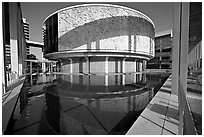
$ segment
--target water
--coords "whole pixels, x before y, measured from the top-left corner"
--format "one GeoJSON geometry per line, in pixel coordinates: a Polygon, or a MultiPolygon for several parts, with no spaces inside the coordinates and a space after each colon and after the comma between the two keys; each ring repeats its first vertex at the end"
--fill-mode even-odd
{"type": "Polygon", "coordinates": [[[169,75],[170,74],[139,74],[117,75],[68,75],[57,74],[53,75],[43,75],[36,77],[32,77],[32,85],[30,89],[29,86],[30,82],[28,78],[23,88],[12,119],[6,134],[25,134],[29,135],[36,134],[64,134],[79,135],[83,134],[92,135],[121,134],[125,134],[135,121],[140,114],[169,75]]]}

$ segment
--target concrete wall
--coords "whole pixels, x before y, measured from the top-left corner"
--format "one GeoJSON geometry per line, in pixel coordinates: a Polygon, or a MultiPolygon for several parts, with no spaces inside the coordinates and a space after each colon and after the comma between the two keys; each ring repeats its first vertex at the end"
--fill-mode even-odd
{"type": "MultiPolygon", "coordinates": [[[[46,53],[57,52],[56,49],[59,51],[70,50],[87,50],[96,51],[100,50],[113,51],[133,52],[154,56],[154,34],[155,32],[153,22],[144,14],[132,9],[115,5],[109,5],[101,4],[93,5],[85,5],[72,7],[61,10],[49,16],[44,23],[45,25],[53,16],[57,15],[58,21],[57,20],[58,32],[58,47],[52,51],[49,46],[52,39],[45,40],[45,45],[46,53]]],[[[56,23],[49,22],[51,26],[56,26],[56,23]]],[[[44,29],[48,32],[49,27],[44,29]]]]}
{"type": "Polygon", "coordinates": [[[134,67],[135,67],[134,64],[135,63],[133,59],[126,59],[125,62],[125,72],[135,72],[134,67]]]}
{"type": "Polygon", "coordinates": [[[90,60],[90,71],[91,73],[95,73],[100,72],[105,73],[105,63],[104,62],[105,58],[103,57],[91,57],[90,60]]]}
{"type": "Polygon", "coordinates": [[[107,50],[107,52],[112,50],[116,51],[131,52],[135,52],[144,54],[153,55],[154,53],[153,47],[154,45],[154,30],[151,24],[147,21],[143,19],[135,17],[130,18],[124,17],[110,17],[112,18],[108,18],[101,20],[97,20],[86,24],[82,26],[80,26],[69,31],[60,37],[58,42],[59,46],[59,51],[70,50],[85,50],[90,49],[94,51],[97,50],[107,50]]]}
{"type": "Polygon", "coordinates": [[[106,18],[127,16],[132,17],[136,17],[147,20],[147,21],[152,22],[147,16],[142,13],[135,10],[124,7],[119,6],[115,5],[95,4],[90,4],[88,5],[81,5],[73,7],[63,9],[57,12],[58,13],[59,27],[59,32],[58,36],[60,37],[66,33],[66,32],[74,29],[75,28],[94,21],[97,20],[101,20],[106,18]],[[69,25],[66,24],[68,23],[69,25]]]}
{"type": "Polygon", "coordinates": [[[66,73],[70,73],[70,60],[68,59],[66,60],[64,60],[62,65],[61,68],[62,72],[66,73]]]}
{"type": "Polygon", "coordinates": [[[72,58],[72,72],[74,73],[78,73],[80,69],[79,66],[80,66],[79,63],[79,58],[72,58]]]}
{"type": "Polygon", "coordinates": [[[108,62],[108,72],[113,73],[111,72],[118,73],[122,72],[122,59],[119,58],[109,57],[108,62]]]}

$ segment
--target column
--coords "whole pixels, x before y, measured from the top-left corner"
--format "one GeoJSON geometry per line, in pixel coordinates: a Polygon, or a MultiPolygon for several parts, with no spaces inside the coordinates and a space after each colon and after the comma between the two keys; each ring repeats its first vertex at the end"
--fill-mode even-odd
{"type": "Polygon", "coordinates": [[[188,6],[188,3],[177,3],[174,8],[175,8],[174,13],[173,40],[172,56],[172,93],[177,95],[178,93],[179,87],[178,83],[180,82],[178,80],[180,79],[183,86],[184,91],[186,92],[187,90],[187,63],[188,47],[188,43],[189,17],[189,13],[187,12],[189,9],[187,11],[183,12],[180,11],[185,9],[180,5],[184,5],[183,6],[187,4],[188,6]]]}
{"type": "Polygon", "coordinates": [[[140,71],[142,71],[143,67],[143,63],[141,61],[140,63],[140,71]]]}
{"type": "Polygon", "coordinates": [[[122,85],[125,85],[125,75],[122,75],[122,85]]]}
{"type": "Polygon", "coordinates": [[[134,72],[137,72],[137,60],[135,60],[134,63],[134,72]]]}
{"type": "Polygon", "coordinates": [[[105,57],[105,73],[108,74],[108,61],[109,57],[105,57]]]}
{"type": "Polygon", "coordinates": [[[138,82],[137,81],[137,73],[136,75],[137,69],[137,60],[135,60],[134,63],[134,71],[135,73],[133,75],[134,79],[134,83],[138,82]]]}
{"type": "Polygon", "coordinates": [[[139,70],[138,60],[137,62],[136,60],[136,72],[140,71],[139,70]]]}
{"type": "Polygon", "coordinates": [[[45,62],[42,62],[42,71],[44,74],[45,70],[45,62]]]}
{"type": "Polygon", "coordinates": [[[143,67],[143,72],[146,68],[146,62],[147,61],[143,60],[143,65],[142,63],[143,67]]]}
{"type": "Polygon", "coordinates": [[[53,72],[53,62],[50,63],[51,73],[53,72]]]}
{"type": "Polygon", "coordinates": [[[137,69],[138,67],[138,72],[140,72],[140,63],[141,62],[137,61],[137,66],[138,64],[137,69]]]}
{"type": "Polygon", "coordinates": [[[125,70],[125,59],[126,59],[125,57],[122,61],[122,73],[123,73],[127,72],[125,70]]]}
{"type": "Polygon", "coordinates": [[[69,58],[70,62],[70,73],[73,73],[73,62],[71,58],[69,58]]]}
{"type": "Polygon", "coordinates": [[[142,65],[141,61],[138,61],[138,72],[141,72],[142,70],[142,65]]]}
{"type": "Polygon", "coordinates": [[[89,57],[85,57],[87,66],[87,72],[89,75],[90,71],[90,58],[89,57]]]}
{"type": "Polygon", "coordinates": [[[105,75],[105,88],[107,92],[108,90],[108,75],[105,75]]]}
{"type": "Polygon", "coordinates": [[[73,74],[72,76],[73,70],[73,62],[71,58],[69,58],[70,62],[70,75],[71,73],[70,77],[71,87],[72,89],[73,83],[73,74]]]}
{"type": "Polygon", "coordinates": [[[137,77],[136,79],[137,74],[135,73],[133,73],[133,77],[134,81],[132,82],[136,83],[137,81],[137,77]]]}
{"type": "Polygon", "coordinates": [[[160,61],[159,65],[159,69],[162,69],[162,66],[161,68],[162,64],[161,61],[162,63],[162,59],[163,58],[159,57],[159,61],[160,61]]]}
{"type": "Polygon", "coordinates": [[[51,72],[51,67],[50,62],[48,63],[49,73],[51,72]]]}

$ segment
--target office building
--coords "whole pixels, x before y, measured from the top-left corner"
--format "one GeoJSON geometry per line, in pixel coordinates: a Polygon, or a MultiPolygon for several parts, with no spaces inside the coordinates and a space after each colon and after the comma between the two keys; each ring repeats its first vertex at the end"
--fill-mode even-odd
{"type": "Polygon", "coordinates": [[[167,70],[171,69],[172,59],[172,30],[165,30],[167,31],[160,32],[155,34],[155,57],[149,61],[148,60],[146,69],[167,69],[167,70]]]}
{"type": "MultiPolygon", "coordinates": [[[[189,38],[188,57],[188,67],[195,69],[201,69],[202,67],[202,6],[201,4],[196,2],[192,2],[191,4],[190,2],[190,8],[189,27],[189,38]]],[[[172,67],[172,45],[173,47],[172,40],[173,37],[172,30],[165,30],[167,31],[160,32],[155,34],[155,57],[147,62],[147,69],[159,69],[170,70],[172,67]]]]}

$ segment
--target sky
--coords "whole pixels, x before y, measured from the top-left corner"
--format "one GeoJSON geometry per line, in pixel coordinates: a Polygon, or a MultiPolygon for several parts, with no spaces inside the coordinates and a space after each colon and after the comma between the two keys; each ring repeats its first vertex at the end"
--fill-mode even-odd
{"type": "MultiPolygon", "coordinates": [[[[87,4],[89,3],[81,2],[21,2],[22,13],[24,18],[26,18],[30,25],[30,39],[31,41],[42,42],[42,26],[43,22],[47,16],[58,10],[63,8],[80,4],[87,4]]],[[[145,14],[150,17],[153,21],[155,25],[155,31],[158,32],[164,31],[170,29],[172,29],[173,19],[173,2],[104,2],[102,3],[110,4],[114,4],[128,7],[139,11],[145,14]]]]}

